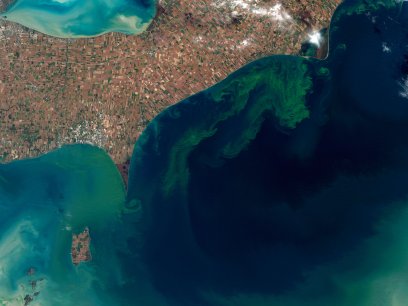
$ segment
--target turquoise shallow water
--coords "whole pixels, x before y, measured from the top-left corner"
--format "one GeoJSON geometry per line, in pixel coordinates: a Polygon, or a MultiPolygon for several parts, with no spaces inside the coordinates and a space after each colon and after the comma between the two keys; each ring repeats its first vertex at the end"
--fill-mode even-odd
{"type": "Polygon", "coordinates": [[[16,0],[0,17],[18,23],[46,34],[58,37],[67,38],[88,37],[100,35],[109,32],[119,32],[127,34],[137,34],[143,32],[151,22],[156,12],[156,0],[16,0]]]}
{"type": "Polygon", "coordinates": [[[36,292],[40,292],[37,301],[38,305],[72,305],[74,300],[83,301],[81,305],[103,305],[112,298],[100,291],[100,286],[106,286],[112,279],[120,277],[120,268],[114,264],[118,259],[109,245],[114,238],[117,224],[124,205],[124,187],[114,164],[102,150],[88,146],[74,146],[61,149],[34,160],[27,160],[0,166],[0,279],[0,305],[23,305],[22,301],[27,294],[32,295],[36,292]],[[81,232],[85,226],[90,226],[93,238],[92,245],[95,260],[90,265],[74,267],[70,261],[71,234],[81,232]],[[36,270],[35,274],[30,276],[26,273],[31,266],[36,270]],[[33,290],[29,283],[33,280],[37,282],[37,287],[33,290]],[[99,282],[93,284],[94,279],[99,282]]]}
{"type": "Polygon", "coordinates": [[[346,0],[336,12],[330,30],[330,55],[325,61],[289,56],[272,56],[254,62],[240,69],[218,84],[167,109],[154,119],[136,143],[130,169],[129,189],[126,195],[117,169],[104,151],[90,146],[68,146],[37,159],[0,165],[0,305],[23,305],[22,298],[34,294],[29,281],[37,278],[39,295],[34,297],[33,305],[42,305],[247,306],[405,306],[408,302],[408,139],[408,2],[346,0]],[[82,231],[86,225],[90,230],[93,261],[75,267],[69,262],[70,233],[82,231]],[[30,266],[38,271],[32,276],[25,275],[30,266]]]}

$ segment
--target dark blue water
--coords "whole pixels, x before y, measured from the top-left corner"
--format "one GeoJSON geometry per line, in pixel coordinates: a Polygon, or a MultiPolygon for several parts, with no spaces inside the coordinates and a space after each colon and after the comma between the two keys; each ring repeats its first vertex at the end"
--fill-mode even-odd
{"type": "Polygon", "coordinates": [[[407,212],[408,152],[408,101],[404,89],[407,75],[408,10],[405,3],[388,8],[358,6],[358,1],[347,1],[338,11],[331,28],[330,56],[324,61],[277,57],[263,59],[237,72],[233,82],[226,81],[175,106],[157,118],[136,146],[132,169],[129,197],[140,200],[144,210],[143,222],[145,243],[141,251],[156,287],[176,305],[378,305],[403,305],[408,302],[407,287],[401,278],[406,278],[406,261],[393,251],[405,243],[405,233],[389,233],[407,212]],[[296,112],[288,117],[303,114],[293,127],[281,121],[280,103],[291,103],[291,110],[296,104],[307,105],[308,113],[296,112]],[[275,71],[283,79],[288,91],[276,83],[275,71]],[[307,66],[306,73],[288,73],[303,65],[307,66]],[[222,102],[214,103],[222,85],[222,102]],[[310,88],[303,81],[309,78],[314,82],[310,88]],[[245,103],[233,111],[234,103],[242,103],[243,98],[245,103]],[[253,87],[254,75],[262,75],[253,87]],[[276,90],[282,90],[285,94],[276,96],[276,90]],[[263,64],[271,70],[264,74],[263,64]],[[275,85],[265,85],[261,79],[275,85]]]}
{"type": "Polygon", "coordinates": [[[24,297],[35,293],[28,284],[33,277],[44,278],[39,283],[40,294],[32,302],[41,305],[85,305],[264,306],[406,306],[408,301],[408,131],[408,4],[403,2],[346,0],[337,10],[330,28],[330,55],[324,61],[288,56],[271,56],[252,63],[235,72],[224,81],[169,108],[153,120],[136,144],[132,160],[127,199],[115,167],[104,152],[88,146],[67,147],[38,159],[0,165],[0,302],[24,306],[24,297]],[[93,260],[75,267],[69,262],[70,234],[83,230],[86,225],[90,229],[93,260]],[[34,265],[38,273],[27,277],[26,270],[34,265]]]}

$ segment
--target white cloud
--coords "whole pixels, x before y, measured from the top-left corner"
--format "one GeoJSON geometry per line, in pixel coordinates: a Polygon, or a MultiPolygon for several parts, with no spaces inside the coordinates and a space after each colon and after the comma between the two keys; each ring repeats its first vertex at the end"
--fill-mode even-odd
{"type": "Polygon", "coordinates": [[[314,32],[310,34],[308,34],[309,39],[309,43],[316,45],[318,47],[320,47],[321,42],[323,39],[320,33],[320,32],[316,31],[318,32],[314,32]]]}
{"type": "Polygon", "coordinates": [[[219,8],[228,8],[234,12],[232,13],[237,15],[238,11],[242,11],[246,13],[255,15],[269,17],[274,20],[281,22],[288,21],[293,18],[286,12],[281,3],[277,3],[272,6],[267,7],[259,5],[260,0],[214,0],[213,5],[219,8]]]}
{"type": "Polygon", "coordinates": [[[391,53],[391,48],[386,44],[388,43],[384,42],[382,44],[382,48],[383,52],[387,53],[391,53]]]}
{"type": "Polygon", "coordinates": [[[401,81],[399,84],[402,89],[402,91],[400,91],[400,96],[404,97],[402,98],[407,98],[408,100],[408,77],[407,77],[401,81]]]}
{"type": "Polygon", "coordinates": [[[249,39],[245,39],[239,44],[242,46],[248,46],[250,43],[249,39]]]}

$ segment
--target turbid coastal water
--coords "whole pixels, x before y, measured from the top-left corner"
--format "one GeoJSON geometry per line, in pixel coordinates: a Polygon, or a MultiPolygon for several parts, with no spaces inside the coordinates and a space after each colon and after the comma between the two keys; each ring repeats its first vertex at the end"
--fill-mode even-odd
{"type": "Polygon", "coordinates": [[[120,32],[126,34],[137,34],[143,32],[150,23],[155,15],[156,9],[156,0],[16,0],[0,17],[23,25],[27,27],[52,36],[66,38],[90,37],[100,35],[109,32],[120,32]]]}
{"type": "Polygon", "coordinates": [[[37,159],[17,162],[0,166],[0,302],[23,301],[28,293],[38,305],[82,305],[257,306],[406,306],[408,298],[408,139],[408,3],[399,1],[369,1],[347,0],[337,10],[330,28],[330,54],[326,60],[286,56],[273,56],[256,61],[240,69],[218,84],[167,109],[152,121],[136,144],[131,163],[128,194],[124,189],[117,170],[105,152],[90,146],[68,146],[37,159]],[[87,226],[91,237],[92,261],[74,266],[70,261],[70,236],[82,232],[87,226]],[[26,283],[38,277],[38,295],[26,283]]]}

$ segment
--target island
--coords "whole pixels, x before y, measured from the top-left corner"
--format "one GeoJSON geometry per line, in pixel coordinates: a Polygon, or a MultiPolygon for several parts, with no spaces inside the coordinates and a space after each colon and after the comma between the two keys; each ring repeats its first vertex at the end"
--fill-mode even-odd
{"type": "Polygon", "coordinates": [[[72,234],[71,260],[74,265],[78,265],[82,262],[87,262],[92,260],[92,258],[90,250],[90,243],[91,239],[90,236],[89,229],[90,228],[86,227],[85,228],[81,233],[77,234],[72,234]]]}

